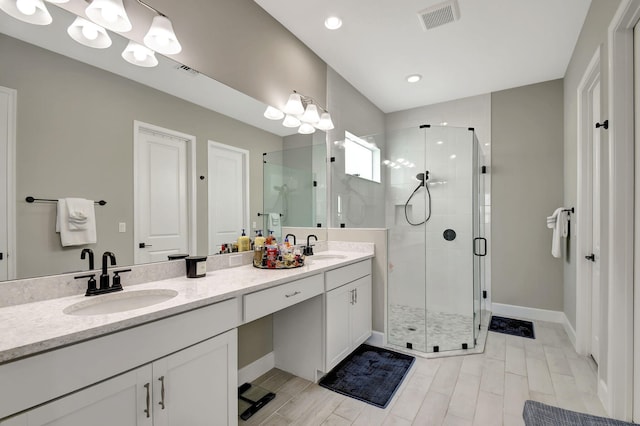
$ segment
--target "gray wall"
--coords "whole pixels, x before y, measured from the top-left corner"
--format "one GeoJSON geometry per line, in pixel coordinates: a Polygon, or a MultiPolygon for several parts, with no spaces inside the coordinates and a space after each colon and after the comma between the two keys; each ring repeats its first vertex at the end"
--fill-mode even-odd
{"type": "MultiPolygon", "coordinates": [[[[564,82],[564,114],[565,118],[564,131],[564,201],[566,205],[575,205],[577,201],[577,153],[578,147],[577,132],[578,86],[597,48],[600,47],[601,65],[601,110],[605,117],[608,110],[608,69],[606,65],[608,56],[607,41],[607,32],[608,26],[620,3],[620,0],[593,0],[566,72],[564,82]]],[[[564,266],[564,311],[570,323],[576,329],[576,260],[580,258],[574,245],[569,253],[568,260],[564,266]]],[[[608,143],[608,132],[601,132],[601,142],[605,148],[608,143]]],[[[607,223],[607,217],[602,215],[602,224],[607,223]]],[[[601,193],[601,200],[606,200],[606,193],[601,193]]],[[[579,210],[575,216],[577,220],[581,220],[579,210]]],[[[605,277],[607,271],[601,269],[601,276],[605,277]]],[[[606,246],[602,246],[600,251],[605,252],[606,246]]],[[[606,241],[603,237],[602,243],[606,245],[606,241]]],[[[603,209],[603,213],[607,214],[607,209],[603,209]]],[[[606,155],[606,148],[601,151],[606,155]]],[[[607,158],[602,158],[604,165],[607,158]]],[[[602,318],[606,317],[603,311],[602,318]]]]}
{"type": "Polygon", "coordinates": [[[492,302],[559,311],[563,309],[563,289],[562,260],[551,257],[551,230],[546,228],[546,217],[563,204],[563,80],[554,80],[493,93],[491,101],[492,109],[492,271],[492,302]]]}
{"type": "MultiPolygon", "coordinates": [[[[153,0],[152,5],[170,18],[183,49],[179,54],[171,55],[172,58],[256,99],[282,109],[293,89],[319,100],[326,99],[326,67],[324,62],[304,44],[252,0],[153,0]]],[[[154,15],[145,8],[139,6],[126,9],[134,27],[125,37],[141,43],[154,15]]],[[[70,3],[59,5],[79,15],[83,15],[84,2],[70,3]]]]}
{"type": "MultiPolygon", "coordinates": [[[[107,250],[115,252],[120,266],[133,263],[133,121],[137,120],[197,136],[197,175],[207,175],[207,139],[250,150],[250,210],[253,218],[262,207],[262,152],[282,149],[282,138],[118,76],[5,36],[0,36],[0,85],[18,90],[17,166],[17,261],[19,277],[34,276],[59,272],[86,269],[86,261],[80,260],[78,248],[61,248],[59,236],[55,231],[55,204],[28,204],[23,200],[27,194],[46,199],[71,196],[108,200],[106,206],[96,208],[99,243],[92,247],[97,254],[107,250]],[[119,221],[127,223],[127,233],[117,233],[119,221]]],[[[198,254],[207,254],[207,180],[198,180],[198,254]]]]}

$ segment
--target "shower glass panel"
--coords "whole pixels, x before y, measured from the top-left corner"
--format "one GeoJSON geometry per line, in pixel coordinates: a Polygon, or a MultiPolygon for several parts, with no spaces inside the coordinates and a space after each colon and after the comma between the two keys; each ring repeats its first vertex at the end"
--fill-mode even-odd
{"type": "Polygon", "coordinates": [[[324,145],[312,145],[299,148],[295,148],[263,154],[263,214],[263,235],[267,235],[270,230],[278,239],[282,238],[281,227],[314,227],[325,223],[326,213],[326,149],[324,145]]]}
{"type": "Polygon", "coordinates": [[[473,130],[465,128],[441,127],[428,127],[399,130],[388,135],[387,153],[391,162],[388,166],[388,204],[386,218],[389,231],[389,247],[387,341],[390,345],[425,352],[436,352],[474,348],[480,317],[480,291],[481,281],[479,256],[485,247],[480,235],[480,180],[479,151],[473,130]]]}

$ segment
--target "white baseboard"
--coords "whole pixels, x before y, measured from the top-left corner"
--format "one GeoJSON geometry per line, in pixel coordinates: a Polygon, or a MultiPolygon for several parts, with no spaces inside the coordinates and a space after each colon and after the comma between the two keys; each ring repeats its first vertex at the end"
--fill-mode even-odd
{"type": "Polygon", "coordinates": [[[576,349],[576,333],[573,327],[564,313],[562,313],[563,315],[563,322],[562,322],[564,329],[568,336],[573,346],[574,350],[576,349]]]}
{"type": "Polygon", "coordinates": [[[246,366],[242,368],[238,372],[238,383],[239,385],[253,381],[262,375],[274,368],[275,368],[275,359],[274,352],[271,352],[266,355],[246,366]]]}
{"type": "Polygon", "coordinates": [[[523,319],[545,321],[559,323],[564,323],[566,318],[565,314],[561,311],[556,311],[512,305],[503,304],[494,302],[492,304],[492,313],[496,315],[522,318],[523,319]]]}
{"type": "Polygon", "coordinates": [[[492,303],[493,312],[491,313],[502,316],[515,317],[530,320],[535,320],[553,322],[562,324],[564,329],[568,336],[574,348],[576,347],[576,333],[569,321],[564,312],[560,311],[547,310],[541,309],[496,303],[492,303]]]}
{"type": "Polygon", "coordinates": [[[385,337],[384,333],[376,331],[373,331],[371,336],[366,341],[367,344],[378,347],[384,347],[385,345],[385,337]]]}

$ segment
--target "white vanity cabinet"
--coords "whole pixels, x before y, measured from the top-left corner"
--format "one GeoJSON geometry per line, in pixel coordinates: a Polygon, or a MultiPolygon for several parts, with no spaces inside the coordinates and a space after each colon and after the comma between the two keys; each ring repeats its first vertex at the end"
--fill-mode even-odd
{"type": "Polygon", "coordinates": [[[325,315],[326,320],[325,335],[325,372],[329,371],[358,346],[368,339],[372,332],[372,298],[371,261],[368,260],[326,272],[325,280],[326,292],[325,315]]]}
{"type": "Polygon", "coordinates": [[[211,425],[211,419],[222,419],[214,424],[233,425],[237,424],[237,331],[240,315],[238,298],[234,298],[155,321],[5,364],[0,364],[0,383],[11,383],[11,386],[0,386],[0,419],[19,412],[25,412],[15,419],[0,421],[0,426],[15,426],[11,422],[28,421],[22,425],[146,425],[147,417],[140,417],[146,408],[146,386],[148,382],[151,411],[149,415],[155,425],[211,425]],[[165,410],[161,409],[163,381],[165,386],[164,392],[165,410]],[[195,415],[202,416],[202,421],[196,421],[195,415]],[[83,422],[88,417],[93,419],[89,422],[83,422]]]}
{"type": "Polygon", "coordinates": [[[225,333],[128,372],[36,408],[6,422],[0,422],[1,426],[130,426],[237,425],[237,374],[237,329],[225,333]]]}

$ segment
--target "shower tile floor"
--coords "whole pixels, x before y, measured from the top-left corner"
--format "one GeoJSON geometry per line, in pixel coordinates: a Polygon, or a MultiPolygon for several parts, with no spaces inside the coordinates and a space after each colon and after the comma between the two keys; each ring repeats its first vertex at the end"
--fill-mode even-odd
{"type": "Polygon", "coordinates": [[[388,343],[397,347],[407,348],[407,343],[411,343],[413,351],[434,352],[433,347],[438,346],[440,351],[462,349],[462,344],[467,343],[469,348],[474,347],[473,324],[473,317],[452,313],[428,311],[425,318],[425,309],[401,305],[391,305],[389,311],[388,328],[388,343]]]}

